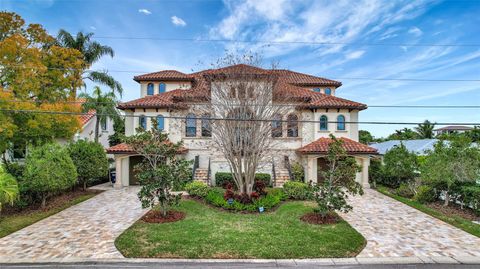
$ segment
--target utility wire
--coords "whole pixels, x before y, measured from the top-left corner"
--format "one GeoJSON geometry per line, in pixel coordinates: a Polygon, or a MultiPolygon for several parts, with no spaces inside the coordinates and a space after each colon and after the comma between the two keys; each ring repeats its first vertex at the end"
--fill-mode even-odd
{"type": "MultiPolygon", "coordinates": [[[[252,119],[230,118],[216,118],[188,117],[187,119],[195,120],[203,120],[201,119],[212,121],[218,120],[219,121],[230,121],[253,122],[282,122],[313,123],[317,123],[320,121],[314,120],[296,120],[262,119],[252,119]]],[[[23,113],[51,114],[56,115],[75,115],[79,116],[86,115],[93,115],[90,113],[79,112],[57,111],[24,110],[8,109],[0,109],[0,111],[16,113],[18,112],[23,113]]],[[[328,123],[362,124],[383,125],[414,125],[423,124],[423,122],[388,122],[366,121],[328,121],[328,123]]],[[[453,125],[457,126],[461,125],[468,126],[480,126],[480,122],[476,123],[467,122],[463,123],[440,122],[436,122],[433,124],[440,125],[453,125]]],[[[121,117],[146,118],[157,118],[158,115],[153,116],[143,115],[130,115],[126,114],[121,117]]],[[[162,114],[163,118],[172,119],[177,119],[186,120],[187,117],[183,116],[163,116],[162,114]]],[[[113,117],[118,115],[112,114],[94,114],[97,116],[108,116],[113,117]]]]}
{"type": "MultiPolygon", "coordinates": [[[[362,77],[347,77],[323,76],[321,77],[328,77],[334,80],[359,80],[382,81],[400,81],[423,82],[480,82],[480,79],[433,79],[411,78],[384,78],[362,77]]],[[[148,71],[123,70],[115,69],[104,69],[106,70],[98,69],[91,69],[73,68],[51,67],[46,67],[42,68],[36,67],[31,67],[19,64],[17,65],[12,65],[2,66],[4,67],[22,69],[34,69],[59,70],[72,71],[103,72],[121,73],[144,74],[152,73],[156,72],[148,71]]]]}
{"type": "MultiPolygon", "coordinates": [[[[368,108],[416,108],[421,109],[425,108],[430,109],[480,109],[480,105],[367,105],[368,108]]],[[[0,100],[0,103],[24,103],[57,104],[81,104],[86,103],[83,101],[60,101],[52,102],[46,101],[24,100],[0,100]]],[[[238,104],[234,104],[228,105],[234,107],[243,107],[256,106],[279,107],[287,107],[304,106],[308,106],[308,104],[302,103],[297,103],[293,104],[272,104],[268,105],[260,104],[248,104],[244,105],[238,104]]],[[[191,105],[198,106],[210,106],[214,105],[219,106],[226,106],[222,104],[192,103],[188,103],[191,105]]],[[[110,102],[92,102],[98,104],[110,104],[110,102]]],[[[129,102],[118,102],[117,105],[118,105],[129,102]]]]}

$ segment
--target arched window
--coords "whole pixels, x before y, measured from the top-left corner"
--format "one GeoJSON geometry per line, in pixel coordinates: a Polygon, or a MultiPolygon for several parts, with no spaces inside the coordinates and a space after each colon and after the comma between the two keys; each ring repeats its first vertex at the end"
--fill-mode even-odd
{"type": "Polygon", "coordinates": [[[272,137],[282,137],[282,116],[279,114],[275,114],[273,117],[274,120],[272,122],[272,137]]]}
{"type": "Polygon", "coordinates": [[[345,117],[343,115],[339,115],[337,118],[337,130],[345,130],[345,117]]]}
{"type": "Polygon", "coordinates": [[[201,125],[201,135],[204,137],[211,137],[211,128],[210,115],[208,114],[204,114],[203,116],[202,114],[201,125]]]}
{"type": "Polygon", "coordinates": [[[290,114],[287,118],[287,137],[298,137],[298,116],[294,114],[290,114]]]}
{"type": "Polygon", "coordinates": [[[140,115],[139,122],[139,127],[143,129],[144,130],[146,130],[147,126],[146,125],[147,121],[146,123],[146,118],[143,114],[141,117],[140,115]]]}
{"type": "Polygon", "coordinates": [[[107,131],[107,129],[108,119],[103,120],[105,121],[100,121],[101,125],[102,132],[103,131],[107,131]]]}
{"type": "Polygon", "coordinates": [[[154,85],[153,83],[149,83],[147,86],[147,95],[153,95],[154,93],[154,85]]]}
{"type": "Polygon", "coordinates": [[[325,94],[327,95],[331,95],[332,91],[330,88],[326,88],[325,90],[325,94]]]}
{"type": "Polygon", "coordinates": [[[159,131],[163,131],[164,129],[164,117],[163,115],[159,115],[156,117],[157,123],[157,128],[159,131]]]}
{"type": "Polygon", "coordinates": [[[159,93],[163,93],[166,92],[166,84],[164,83],[160,83],[159,86],[159,93]]]}
{"type": "Polygon", "coordinates": [[[195,137],[196,135],[196,118],[195,114],[188,114],[186,117],[186,137],[195,137]]]}
{"type": "Polygon", "coordinates": [[[321,92],[321,89],[319,88],[314,88],[313,91],[316,92],[321,92]]]}
{"type": "Polygon", "coordinates": [[[326,115],[322,115],[320,118],[320,130],[328,130],[328,119],[326,115]]]}

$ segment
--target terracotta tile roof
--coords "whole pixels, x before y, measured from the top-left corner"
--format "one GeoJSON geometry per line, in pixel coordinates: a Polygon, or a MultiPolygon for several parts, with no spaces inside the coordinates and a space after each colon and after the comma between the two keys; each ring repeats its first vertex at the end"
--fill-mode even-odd
{"type": "MultiPolygon", "coordinates": [[[[303,154],[323,154],[327,153],[329,146],[333,141],[331,138],[319,138],[319,139],[304,146],[298,149],[297,152],[303,154]]],[[[338,138],[343,141],[343,148],[350,154],[378,154],[376,149],[355,141],[347,138],[338,138]]]]}
{"type": "Polygon", "coordinates": [[[136,82],[142,81],[148,81],[169,80],[175,80],[188,81],[192,80],[192,76],[175,70],[162,70],[164,71],[155,72],[141,75],[133,77],[136,82]]]}
{"type": "MultiPolygon", "coordinates": [[[[216,69],[209,69],[187,75],[179,72],[182,76],[188,76],[192,81],[192,88],[185,90],[176,90],[152,96],[148,96],[118,105],[119,109],[137,108],[187,108],[186,102],[208,101],[210,95],[209,80],[217,76],[234,74],[238,73],[252,75],[266,75],[273,74],[276,79],[274,89],[274,95],[277,101],[286,98],[297,103],[298,108],[338,108],[357,109],[362,110],[367,108],[367,105],[351,101],[341,98],[312,91],[311,89],[305,87],[324,86],[341,87],[341,82],[287,70],[269,70],[242,64],[216,69]]],[[[135,77],[135,79],[147,77],[151,79],[161,73],[170,74],[172,70],[168,70],[135,77]]]]}
{"type": "MultiPolygon", "coordinates": [[[[106,152],[109,154],[134,154],[136,153],[129,145],[125,143],[121,143],[106,149],[106,152]]],[[[188,150],[188,149],[184,147],[181,147],[177,153],[179,154],[183,154],[189,151],[188,150]]]]}
{"type": "Polygon", "coordinates": [[[474,127],[464,126],[454,125],[456,126],[447,126],[440,128],[434,129],[433,131],[450,130],[472,130],[473,128],[474,127]]]}
{"type": "MultiPolygon", "coordinates": [[[[96,111],[92,109],[93,110],[89,110],[86,114],[80,115],[78,117],[79,120],[82,126],[82,127],[88,123],[95,115],[96,111]]],[[[77,97],[75,106],[81,107],[86,100],[84,99],[86,98],[78,98],[77,97]]]]}

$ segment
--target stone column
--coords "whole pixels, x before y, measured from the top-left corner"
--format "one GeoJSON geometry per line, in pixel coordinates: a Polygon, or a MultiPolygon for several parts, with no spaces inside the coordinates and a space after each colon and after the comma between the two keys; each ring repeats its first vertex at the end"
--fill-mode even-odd
{"type": "Polygon", "coordinates": [[[115,190],[116,189],[118,189],[122,188],[122,177],[123,179],[122,170],[122,158],[119,156],[115,156],[115,163],[116,177],[116,181],[114,185],[115,190]]]}
{"type": "Polygon", "coordinates": [[[369,175],[369,171],[370,159],[368,155],[367,157],[363,158],[362,163],[362,184],[364,188],[370,188],[369,181],[368,183],[369,175]]]}
{"type": "Polygon", "coordinates": [[[318,182],[317,181],[317,157],[315,156],[307,156],[307,166],[305,170],[306,174],[305,173],[306,183],[308,183],[311,181],[314,183],[318,182]]]}

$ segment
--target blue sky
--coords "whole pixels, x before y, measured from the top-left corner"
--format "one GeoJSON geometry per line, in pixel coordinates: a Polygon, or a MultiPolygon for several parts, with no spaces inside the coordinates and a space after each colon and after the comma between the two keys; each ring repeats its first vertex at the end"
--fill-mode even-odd
{"type": "MultiPolygon", "coordinates": [[[[335,1],[313,0],[239,0],[233,1],[196,0],[0,0],[1,10],[16,11],[29,22],[42,24],[52,35],[62,28],[74,33],[81,31],[94,32],[96,37],[138,37],[251,40],[343,43],[338,45],[298,44],[271,44],[259,43],[170,41],[150,39],[97,39],[102,43],[112,46],[116,53],[114,59],[104,58],[93,69],[107,69],[121,82],[125,89],[123,100],[139,98],[139,85],[131,79],[138,73],[117,71],[151,72],[166,69],[175,69],[186,72],[202,69],[222,55],[225,50],[236,51],[249,50],[263,54],[266,62],[279,62],[280,67],[340,80],[344,84],[337,92],[338,96],[370,105],[480,105],[480,82],[455,82],[368,80],[354,78],[462,79],[480,79],[480,46],[410,46],[414,44],[480,44],[480,1],[447,1],[355,0],[335,1]],[[367,46],[372,43],[398,44],[394,46],[367,46]]],[[[385,121],[420,122],[426,119],[437,122],[480,122],[480,109],[390,109],[372,107],[360,114],[360,121],[385,121]]],[[[376,136],[384,136],[404,126],[392,125],[364,125],[360,128],[369,130],[376,136]]]]}

